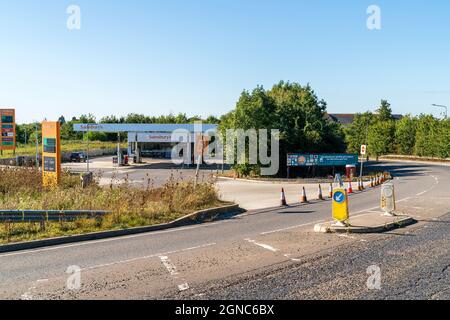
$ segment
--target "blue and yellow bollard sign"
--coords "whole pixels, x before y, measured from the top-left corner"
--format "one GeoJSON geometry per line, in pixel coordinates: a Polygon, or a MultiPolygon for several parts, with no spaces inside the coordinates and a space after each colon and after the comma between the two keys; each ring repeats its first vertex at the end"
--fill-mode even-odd
{"type": "Polygon", "coordinates": [[[347,192],[346,190],[342,188],[338,188],[333,191],[333,196],[332,211],[333,217],[336,221],[341,222],[345,222],[349,219],[348,198],[347,192]]]}

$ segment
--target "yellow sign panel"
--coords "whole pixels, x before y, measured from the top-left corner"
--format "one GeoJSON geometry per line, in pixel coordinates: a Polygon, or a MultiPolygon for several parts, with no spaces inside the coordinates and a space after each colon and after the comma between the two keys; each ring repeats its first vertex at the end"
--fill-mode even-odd
{"type": "Polygon", "coordinates": [[[15,113],[15,109],[0,109],[0,151],[5,150],[16,150],[16,132],[15,113]]]}
{"type": "Polygon", "coordinates": [[[347,192],[346,190],[342,188],[338,188],[338,189],[333,190],[333,202],[332,204],[333,218],[338,221],[343,222],[348,220],[349,219],[348,198],[347,192]]]}
{"type": "Polygon", "coordinates": [[[43,183],[44,187],[53,187],[57,185],[60,181],[61,169],[61,159],[60,136],[60,122],[42,122],[42,143],[43,147],[42,154],[42,161],[43,183]]]}

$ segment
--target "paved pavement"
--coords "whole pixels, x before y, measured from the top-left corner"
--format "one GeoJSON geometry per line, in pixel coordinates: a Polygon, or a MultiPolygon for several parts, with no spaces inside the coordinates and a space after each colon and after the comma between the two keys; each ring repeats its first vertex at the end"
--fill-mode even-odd
{"type": "MultiPolygon", "coordinates": [[[[89,166],[89,170],[93,172],[99,179],[101,185],[106,185],[122,183],[124,179],[127,179],[128,183],[132,185],[138,186],[149,183],[155,186],[161,186],[172,176],[177,179],[180,178],[193,178],[196,171],[194,167],[183,167],[173,164],[169,161],[162,159],[144,159],[144,163],[130,166],[118,167],[112,163],[112,157],[101,157],[90,160],[89,166]]],[[[87,163],[66,163],[61,166],[65,169],[75,172],[87,172],[87,163]]],[[[217,173],[217,166],[206,166],[202,168],[200,179],[208,180],[212,179],[212,175],[217,173]]]]}
{"type": "MultiPolygon", "coordinates": [[[[393,163],[382,165],[393,171],[399,211],[412,215],[420,223],[385,235],[334,235],[316,233],[312,230],[316,223],[330,220],[330,201],[324,201],[303,205],[254,211],[222,221],[145,234],[95,241],[0,255],[0,298],[15,299],[38,299],[123,298],[127,299],[184,298],[189,299],[222,297],[245,298],[275,297],[282,298],[337,298],[370,297],[365,290],[367,277],[365,269],[371,265],[380,265],[382,272],[386,277],[385,288],[406,288],[397,292],[396,298],[423,297],[438,299],[447,298],[449,251],[448,241],[449,237],[448,217],[441,217],[450,211],[450,171],[448,167],[393,163]],[[73,279],[66,271],[77,270],[73,265],[81,268],[81,288],[74,290],[67,288],[67,281],[73,279]],[[337,281],[346,274],[352,282],[337,281]],[[424,284],[430,279],[434,286],[424,284]],[[302,270],[311,270],[303,275],[302,270]]],[[[350,196],[350,210],[353,215],[379,210],[379,189],[350,196]]],[[[380,291],[376,297],[394,297],[380,291]]]]}

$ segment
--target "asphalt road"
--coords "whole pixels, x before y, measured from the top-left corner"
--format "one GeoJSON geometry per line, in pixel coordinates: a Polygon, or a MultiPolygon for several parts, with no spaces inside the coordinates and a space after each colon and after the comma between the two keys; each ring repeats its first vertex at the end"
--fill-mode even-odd
{"type": "MultiPolygon", "coordinates": [[[[389,234],[377,235],[343,236],[313,233],[312,229],[315,223],[330,220],[330,201],[255,211],[217,222],[139,235],[5,254],[0,254],[0,298],[15,299],[141,299],[256,298],[281,298],[286,299],[309,298],[407,298],[424,297],[434,299],[448,298],[449,235],[448,217],[441,217],[450,211],[450,167],[435,166],[420,164],[384,164],[383,167],[394,173],[399,209],[419,220],[418,224],[389,234]],[[382,279],[387,279],[381,287],[387,290],[366,291],[366,268],[372,265],[379,265],[382,271],[382,279]],[[65,272],[71,267],[80,268],[81,287],[70,290],[66,284],[71,275],[65,272]]],[[[379,189],[352,195],[350,199],[350,209],[352,215],[379,210],[379,189]]]]}

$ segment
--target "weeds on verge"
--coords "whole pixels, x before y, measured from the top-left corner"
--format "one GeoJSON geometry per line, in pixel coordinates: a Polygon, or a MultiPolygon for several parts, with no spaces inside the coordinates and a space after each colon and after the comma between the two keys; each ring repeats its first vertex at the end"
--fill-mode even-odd
{"type": "Polygon", "coordinates": [[[59,187],[52,189],[42,187],[41,173],[33,168],[5,168],[0,168],[0,210],[100,210],[111,211],[110,215],[100,219],[82,219],[72,222],[58,222],[46,223],[46,231],[41,231],[38,223],[4,223],[0,228],[0,243],[21,241],[105,230],[118,229],[150,225],[168,222],[195,211],[222,205],[218,198],[218,194],[213,182],[204,180],[195,187],[193,181],[175,177],[173,173],[164,186],[156,187],[151,179],[147,176],[139,187],[132,185],[127,177],[121,181],[113,177],[109,186],[101,187],[98,183],[101,177],[97,175],[93,184],[84,190],[81,186],[79,176],[74,176],[64,171],[59,187]]]}

